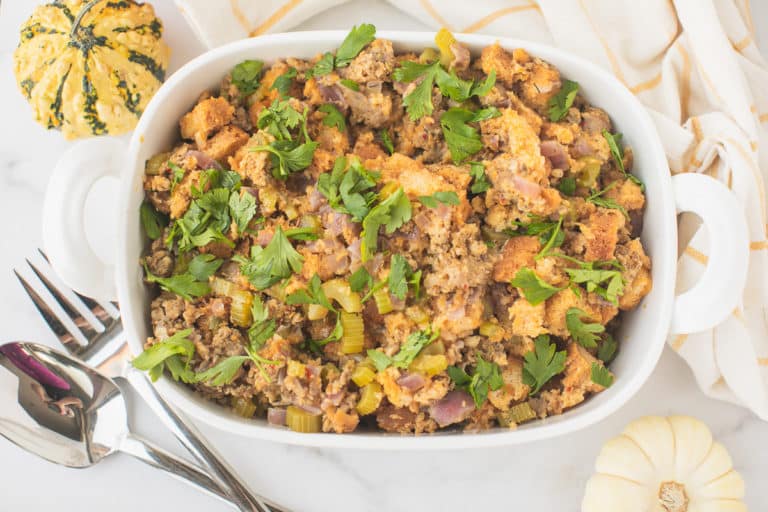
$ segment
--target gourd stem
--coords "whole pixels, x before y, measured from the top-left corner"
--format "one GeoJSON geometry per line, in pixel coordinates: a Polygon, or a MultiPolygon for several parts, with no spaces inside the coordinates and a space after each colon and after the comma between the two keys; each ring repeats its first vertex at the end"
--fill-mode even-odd
{"type": "Polygon", "coordinates": [[[92,0],[84,6],[78,14],[73,22],[72,27],[70,34],[71,39],[76,37],[76,33],[84,16],[89,12],[91,8],[102,0],[92,0]]]}

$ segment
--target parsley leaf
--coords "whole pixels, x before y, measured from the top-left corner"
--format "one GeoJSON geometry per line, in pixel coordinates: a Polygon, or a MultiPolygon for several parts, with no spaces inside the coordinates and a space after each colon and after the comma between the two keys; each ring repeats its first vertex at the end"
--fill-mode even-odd
{"type": "Polygon", "coordinates": [[[240,264],[240,271],[256,289],[262,290],[271,286],[282,279],[290,277],[295,272],[300,272],[303,264],[303,257],[294,248],[279,225],[270,242],[264,249],[255,244],[251,249],[251,258],[247,259],[237,255],[232,259],[240,264]]]}
{"type": "Polygon", "coordinates": [[[391,258],[390,270],[387,281],[390,293],[391,293],[401,300],[405,300],[408,290],[409,283],[414,288],[414,295],[418,298],[420,291],[420,284],[422,273],[421,271],[414,272],[405,257],[399,254],[393,254],[391,258]]]}
{"type": "Polygon", "coordinates": [[[335,126],[338,130],[342,132],[346,130],[346,125],[344,117],[335,105],[328,103],[320,106],[318,110],[326,114],[322,121],[323,125],[331,127],[331,126],[335,126]]]}
{"type": "Polygon", "coordinates": [[[487,361],[479,354],[476,356],[477,362],[473,373],[471,377],[461,368],[454,366],[448,367],[447,372],[457,388],[467,390],[472,397],[477,408],[480,408],[487,398],[489,392],[500,389],[504,384],[500,369],[496,363],[487,361]]]}
{"type": "Polygon", "coordinates": [[[286,303],[289,305],[308,304],[314,304],[319,305],[331,311],[335,311],[334,307],[326,296],[321,286],[322,284],[319,276],[315,273],[308,283],[307,288],[298,290],[292,293],[286,298],[286,303]]]}
{"type": "Polygon", "coordinates": [[[368,272],[364,266],[360,266],[349,278],[350,289],[354,292],[361,292],[364,288],[373,286],[373,279],[369,272],[368,272]]]}
{"type": "Polygon", "coordinates": [[[617,185],[619,181],[615,181],[603,189],[599,191],[594,192],[586,198],[586,201],[601,207],[618,210],[629,220],[629,215],[624,207],[617,203],[612,199],[603,196],[604,194],[617,185]]]}
{"type": "Polygon", "coordinates": [[[535,395],[550,379],[560,373],[565,369],[566,351],[556,351],[556,345],[550,342],[549,335],[540,335],[534,341],[534,349],[524,355],[523,376],[523,382],[528,385],[531,389],[529,396],[535,395]]]}
{"type": "Polygon", "coordinates": [[[455,191],[439,191],[429,196],[419,196],[418,200],[428,208],[436,208],[439,203],[456,206],[460,204],[460,201],[455,191]]]}
{"type": "Polygon", "coordinates": [[[293,140],[290,130],[297,128],[302,123],[303,115],[292,107],[289,101],[285,100],[274,100],[271,105],[260,112],[257,121],[257,127],[265,130],[279,140],[293,140]]]}
{"type": "Polygon", "coordinates": [[[146,282],[156,283],[164,290],[174,293],[191,302],[194,298],[206,295],[210,292],[209,283],[198,281],[191,273],[179,274],[166,278],[153,275],[145,264],[146,282]]]}
{"type": "MultiPolygon", "coordinates": [[[[541,251],[533,258],[536,260],[549,256],[552,249],[561,246],[565,239],[565,233],[561,230],[563,219],[561,216],[557,223],[547,223],[546,227],[538,232],[541,241],[544,245],[541,251]]],[[[536,234],[534,227],[534,223],[532,223],[527,230],[529,234],[536,234]]]]}
{"type": "Polygon", "coordinates": [[[452,108],[441,115],[440,122],[444,137],[448,146],[453,161],[456,165],[483,148],[479,132],[467,123],[479,121],[499,116],[500,112],[492,107],[475,112],[461,108],[452,108]]]}
{"type": "Polygon", "coordinates": [[[403,61],[401,67],[394,70],[393,75],[394,80],[401,82],[408,83],[422,77],[420,82],[409,93],[403,97],[403,104],[408,112],[411,120],[415,121],[433,112],[432,96],[432,92],[434,81],[440,67],[439,61],[429,64],[421,64],[417,62],[409,61],[403,61]]]}
{"type": "Polygon", "coordinates": [[[173,192],[175,188],[183,179],[185,175],[185,170],[178,165],[173,162],[168,161],[168,166],[172,173],[171,188],[171,192],[173,192]]]}
{"type": "Polygon", "coordinates": [[[343,67],[348,66],[353,59],[369,44],[375,40],[376,29],[374,25],[370,24],[362,24],[358,26],[354,26],[339,47],[336,53],[336,67],[343,67]]]}
{"type": "Polygon", "coordinates": [[[293,83],[293,79],[297,76],[297,71],[294,67],[290,67],[286,72],[280,75],[274,79],[273,83],[270,88],[270,90],[277,90],[281,97],[286,97],[289,95],[290,89],[293,83]]]}
{"type": "Polygon", "coordinates": [[[476,96],[480,97],[484,96],[488,94],[495,84],[496,78],[496,72],[493,68],[484,81],[477,83],[473,84],[470,96],[476,96]]]}
{"type": "Polygon", "coordinates": [[[491,187],[491,183],[488,180],[485,174],[485,165],[481,162],[470,162],[470,174],[473,179],[470,189],[471,193],[478,194],[485,192],[491,187]]]}
{"type": "Polygon", "coordinates": [[[597,362],[593,362],[591,368],[591,379],[594,383],[607,388],[611,386],[614,381],[614,377],[608,369],[601,365],[597,362]]]}
{"type": "Polygon", "coordinates": [[[621,272],[616,270],[595,269],[593,261],[592,264],[583,264],[582,268],[575,269],[566,267],[565,272],[569,275],[572,282],[578,284],[583,284],[588,292],[593,292],[615,305],[618,304],[618,297],[623,293],[624,285],[624,281],[621,272]]]}
{"type": "Polygon", "coordinates": [[[245,60],[234,67],[231,74],[231,81],[243,96],[247,96],[255,92],[259,85],[259,80],[264,64],[262,61],[254,60],[245,60]]]}
{"type": "Polygon", "coordinates": [[[317,190],[328,199],[329,204],[334,210],[352,215],[352,220],[359,223],[368,213],[371,205],[377,196],[374,190],[376,181],[379,177],[378,173],[369,171],[362,166],[357,158],[352,158],[347,170],[347,159],[343,157],[338,157],[335,162],[332,172],[321,174],[318,179],[317,190]]]}
{"type": "Polygon", "coordinates": [[[391,234],[411,219],[412,207],[402,188],[398,188],[395,192],[371,209],[362,221],[361,248],[361,259],[365,262],[376,252],[378,245],[378,234],[380,227],[384,226],[387,234],[391,234]]]}
{"type": "Polygon", "coordinates": [[[186,329],[177,332],[173,335],[148,347],[138,356],[132,360],[132,365],[136,368],[143,371],[150,371],[156,381],[162,371],[163,365],[168,359],[174,356],[183,356],[188,360],[194,355],[195,349],[194,343],[188,338],[193,329],[186,329]],[[160,369],[156,370],[159,365],[160,369]]]}
{"type": "Polygon", "coordinates": [[[569,177],[563,177],[558,185],[558,190],[565,195],[570,196],[574,196],[576,189],[576,182],[575,178],[569,176],[569,177]]]}
{"type": "Polygon", "coordinates": [[[573,339],[585,348],[596,348],[598,339],[597,333],[601,333],[605,331],[605,327],[599,323],[584,323],[581,319],[588,315],[582,310],[575,307],[570,307],[566,313],[566,326],[573,339]]]}
{"type": "Polygon", "coordinates": [[[265,319],[255,323],[248,329],[249,348],[252,353],[263,347],[267,340],[269,340],[276,331],[276,323],[274,319],[267,320],[265,319]]]}
{"type": "Polygon", "coordinates": [[[313,77],[321,76],[329,74],[333,70],[334,66],[334,58],[333,54],[329,52],[325,52],[319,60],[318,60],[310,71],[309,75],[313,77]]]}
{"type": "Polygon", "coordinates": [[[606,334],[605,336],[598,345],[597,358],[601,360],[606,364],[611,362],[615,356],[618,348],[618,344],[614,338],[610,334],[606,334]]]}
{"type": "Polygon", "coordinates": [[[367,354],[378,371],[382,371],[390,366],[403,369],[408,368],[421,351],[426,346],[439,337],[439,331],[433,331],[430,327],[428,329],[411,333],[406,340],[401,346],[397,354],[390,358],[380,350],[368,350],[367,354]]]}
{"type": "Polygon", "coordinates": [[[611,154],[619,169],[624,173],[626,173],[624,166],[623,159],[624,155],[622,143],[622,134],[620,133],[612,134],[606,130],[602,130],[602,134],[608,144],[611,154]]]}
{"type": "Polygon", "coordinates": [[[548,114],[551,122],[556,122],[562,120],[567,114],[574,101],[579,90],[579,84],[576,82],[568,80],[564,80],[558,93],[551,97],[548,103],[548,114]]]}
{"type": "Polygon", "coordinates": [[[189,262],[188,271],[196,280],[203,282],[207,282],[208,278],[214,274],[219,269],[223,263],[223,260],[217,258],[212,254],[200,254],[196,256],[189,262]]]}
{"type": "Polygon", "coordinates": [[[273,165],[272,174],[276,179],[285,179],[291,174],[305,169],[311,164],[315,151],[319,144],[313,141],[297,145],[292,141],[276,141],[268,145],[255,146],[251,149],[254,151],[266,151],[272,154],[272,161],[273,165]]]}
{"type": "Polygon", "coordinates": [[[345,87],[354,91],[359,91],[360,87],[358,83],[352,80],[348,79],[342,79],[338,82],[345,87]]]}
{"type": "Polygon", "coordinates": [[[221,361],[214,366],[202,372],[196,374],[194,378],[196,382],[204,382],[213,386],[220,386],[231,383],[241,368],[244,362],[250,359],[249,356],[231,356],[221,361]]]}
{"type": "Polygon", "coordinates": [[[529,303],[534,306],[543,302],[562,289],[551,285],[537,276],[534,271],[527,267],[521,267],[517,272],[511,283],[515,287],[520,288],[524,296],[529,303]]]}
{"type": "Polygon", "coordinates": [[[145,201],[141,203],[140,212],[140,218],[144,231],[151,240],[157,240],[162,234],[163,229],[168,225],[169,220],[167,216],[157,211],[149,202],[145,201]]]}
{"type": "Polygon", "coordinates": [[[392,360],[385,354],[380,350],[369,349],[367,352],[368,357],[370,358],[379,373],[384,370],[392,364],[392,360]]]}
{"type": "Polygon", "coordinates": [[[285,231],[285,235],[290,239],[304,241],[316,240],[319,238],[318,229],[315,227],[308,227],[304,227],[292,228],[285,231]]]}
{"type": "Polygon", "coordinates": [[[244,234],[250,222],[256,214],[257,206],[255,198],[253,195],[247,192],[240,193],[234,192],[229,199],[229,206],[231,215],[237,227],[238,233],[244,234]]]}
{"type": "Polygon", "coordinates": [[[391,138],[388,131],[384,129],[380,130],[380,135],[382,143],[385,148],[390,155],[394,154],[394,146],[391,138]]]}

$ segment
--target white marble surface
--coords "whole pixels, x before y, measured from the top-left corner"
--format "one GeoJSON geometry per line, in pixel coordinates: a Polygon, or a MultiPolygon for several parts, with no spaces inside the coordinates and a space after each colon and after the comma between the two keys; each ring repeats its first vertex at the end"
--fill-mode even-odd
{"type": "MultiPolygon", "coordinates": [[[[752,511],[768,510],[768,425],[744,410],[706,398],[699,391],[688,368],[668,349],[648,384],[625,407],[600,425],[564,438],[518,447],[437,453],[334,451],[283,446],[235,437],[203,425],[203,429],[255,489],[294,511],[458,511],[475,510],[578,511],[585,481],[601,444],[634,418],[647,414],[691,414],[704,420],[730,451],[747,484],[747,501],[752,511]]],[[[40,212],[46,181],[57,158],[69,146],[56,132],[46,132],[32,122],[28,107],[13,86],[11,53],[17,42],[17,28],[31,11],[31,0],[4,0],[0,6],[0,214],[3,226],[0,245],[0,342],[18,339],[38,340],[55,345],[55,340],[37,316],[32,304],[24,297],[11,272],[40,245],[40,212]]],[[[119,454],[88,470],[69,470],[34,458],[0,438],[0,512],[55,510],[61,512],[108,510],[115,512],[132,512],[139,510],[226,511],[230,508],[119,454]]],[[[424,27],[379,0],[359,0],[305,23],[301,28],[345,28],[356,22],[372,21],[381,29],[419,29],[424,27]]],[[[167,26],[167,37],[174,51],[171,67],[175,68],[202,50],[170,0],[153,1],[167,26]]],[[[136,429],[177,452],[178,448],[142,406],[132,401],[136,429]]],[[[768,40],[768,0],[752,0],[764,47],[768,40]]]]}

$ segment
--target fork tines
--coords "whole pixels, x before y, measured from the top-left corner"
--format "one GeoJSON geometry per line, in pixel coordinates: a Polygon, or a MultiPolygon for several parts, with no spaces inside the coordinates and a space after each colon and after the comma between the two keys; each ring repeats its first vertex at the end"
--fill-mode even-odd
{"type": "MultiPolygon", "coordinates": [[[[45,272],[26,258],[27,263],[45,289],[39,291],[14,268],[14,273],[30,298],[60,342],[73,354],[78,355],[89,345],[93,344],[104,332],[110,329],[119,317],[119,311],[110,303],[103,304],[88,297],[83,296],[65,286],[53,284],[57,279],[50,268],[45,272]],[[84,347],[78,340],[79,336],[86,342],[84,347]]],[[[47,258],[43,252],[38,249],[40,253],[47,262],[47,258]]]]}

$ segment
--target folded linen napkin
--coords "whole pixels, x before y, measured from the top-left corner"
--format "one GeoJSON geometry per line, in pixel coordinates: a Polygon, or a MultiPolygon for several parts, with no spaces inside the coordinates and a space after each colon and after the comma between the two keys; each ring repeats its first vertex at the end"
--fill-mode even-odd
{"type": "MultiPolygon", "coordinates": [[[[744,206],[751,238],[748,277],[741,304],[727,320],[712,329],[694,333],[670,333],[668,343],[689,363],[701,388],[710,396],[747,407],[768,421],[768,249],[764,175],[768,167],[768,69],[757,48],[748,0],[485,0],[468,3],[457,0],[388,0],[403,11],[436,28],[444,26],[455,32],[476,32],[534,40],[559,46],[597,63],[614,73],[647,107],[659,129],[672,173],[705,172],[726,183],[744,206]]],[[[217,5],[217,17],[210,17],[211,0],[176,0],[201,40],[211,47],[244,37],[287,30],[318,12],[348,0],[229,0],[217,5]]],[[[709,242],[707,232],[694,225],[681,227],[681,240],[688,240],[678,263],[678,289],[686,289],[696,282],[706,265],[709,242]]]]}

